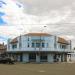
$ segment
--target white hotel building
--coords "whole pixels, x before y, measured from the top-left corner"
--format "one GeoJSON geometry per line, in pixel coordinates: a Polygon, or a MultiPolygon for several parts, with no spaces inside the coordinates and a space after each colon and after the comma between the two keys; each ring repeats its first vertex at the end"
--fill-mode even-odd
{"type": "Polygon", "coordinates": [[[57,61],[62,62],[67,61],[68,52],[69,54],[71,51],[71,41],[66,40],[63,38],[59,37],[46,33],[27,33],[29,34],[22,35],[10,40],[8,40],[7,49],[7,53],[8,51],[9,56],[13,56],[17,61],[26,62],[47,62],[51,63],[57,61]]]}

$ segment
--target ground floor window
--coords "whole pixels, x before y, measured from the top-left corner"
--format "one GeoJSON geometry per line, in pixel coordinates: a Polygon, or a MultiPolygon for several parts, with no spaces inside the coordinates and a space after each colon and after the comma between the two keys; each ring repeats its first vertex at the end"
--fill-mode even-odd
{"type": "Polygon", "coordinates": [[[47,61],[47,55],[45,54],[41,54],[40,57],[40,61],[45,62],[47,61]]]}
{"type": "Polygon", "coordinates": [[[36,54],[34,53],[30,53],[29,56],[29,61],[33,61],[31,62],[36,61],[36,54]]]}

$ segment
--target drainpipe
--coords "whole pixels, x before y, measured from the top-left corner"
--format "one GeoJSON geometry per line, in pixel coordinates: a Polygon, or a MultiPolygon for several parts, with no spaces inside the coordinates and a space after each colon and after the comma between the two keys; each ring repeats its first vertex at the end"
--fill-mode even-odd
{"type": "Polygon", "coordinates": [[[19,50],[21,47],[21,36],[20,34],[19,41],[19,50]]]}
{"type": "Polygon", "coordinates": [[[70,51],[72,48],[72,43],[70,39],[70,51]]]}
{"type": "MultiPolygon", "coordinates": [[[[72,48],[72,41],[70,39],[70,52],[72,48]]],[[[70,55],[70,62],[71,60],[71,53],[70,55]]]]}
{"type": "Polygon", "coordinates": [[[58,48],[57,47],[57,38],[58,37],[54,36],[54,49],[58,48]]]}
{"type": "Polygon", "coordinates": [[[39,59],[40,57],[40,52],[42,47],[41,46],[41,34],[40,37],[40,42],[39,53],[39,59]]]}

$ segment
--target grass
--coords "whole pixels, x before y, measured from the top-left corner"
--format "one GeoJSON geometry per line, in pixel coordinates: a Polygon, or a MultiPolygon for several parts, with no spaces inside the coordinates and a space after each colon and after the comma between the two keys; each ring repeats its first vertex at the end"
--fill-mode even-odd
{"type": "Polygon", "coordinates": [[[12,65],[4,64],[0,64],[0,75],[75,75],[75,64],[73,63],[60,63],[58,64],[18,64],[12,65]]]}

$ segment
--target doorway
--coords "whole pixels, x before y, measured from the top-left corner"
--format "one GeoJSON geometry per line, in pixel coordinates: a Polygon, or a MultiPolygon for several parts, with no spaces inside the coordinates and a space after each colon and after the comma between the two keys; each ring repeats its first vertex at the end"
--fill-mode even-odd
{"type": "Polygon", "coordinates": [[[36,62],[36,54],[34,53],[29,53],[29,61],[32,62],[36,62]]]}

